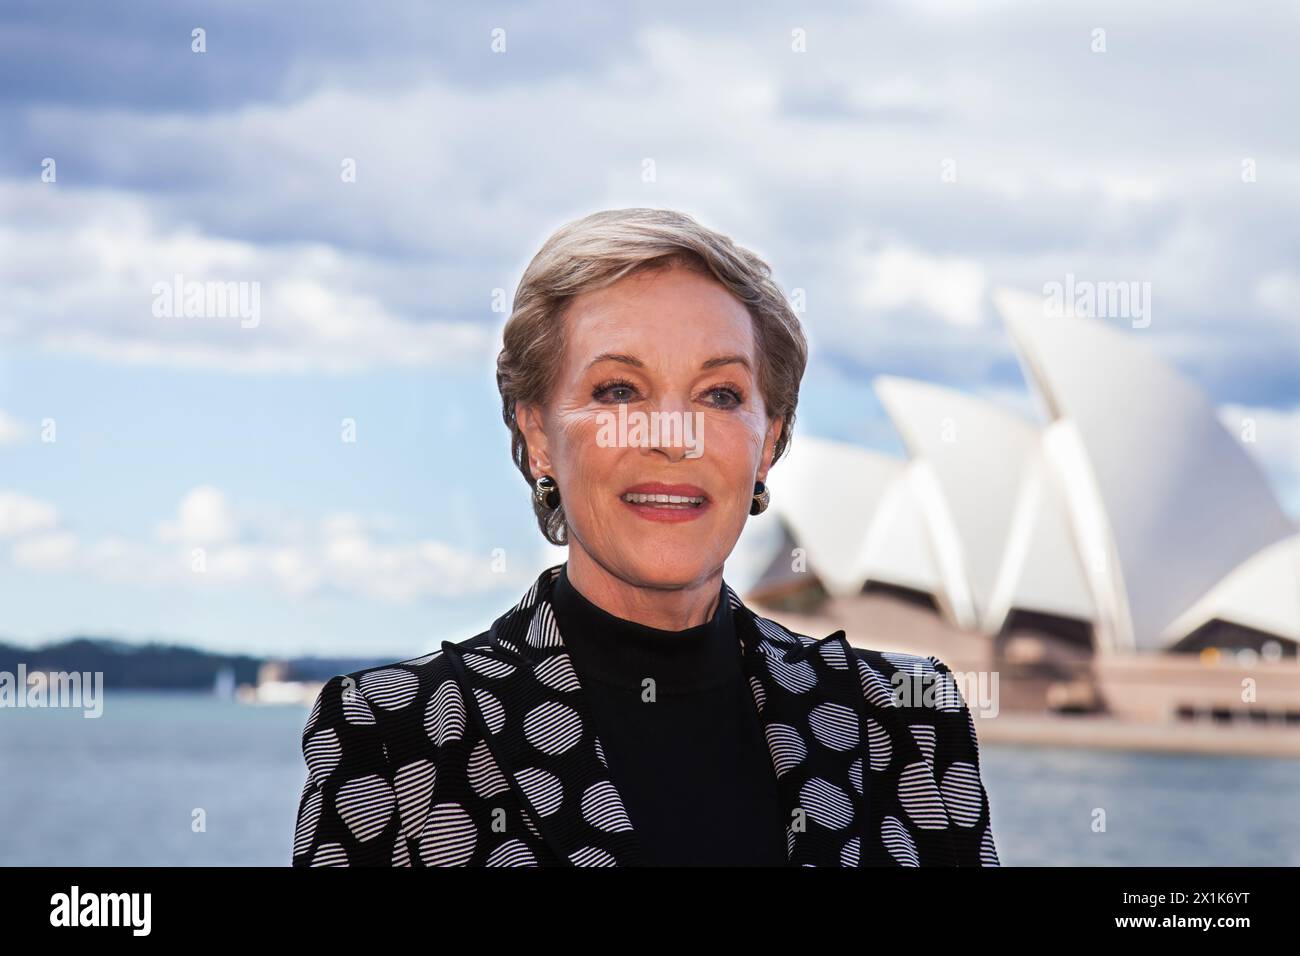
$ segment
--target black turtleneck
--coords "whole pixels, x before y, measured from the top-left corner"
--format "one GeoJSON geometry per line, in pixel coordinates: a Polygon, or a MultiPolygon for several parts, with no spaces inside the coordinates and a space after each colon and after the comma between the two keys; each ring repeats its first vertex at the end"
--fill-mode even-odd
{"type": "Polygon", "coordinates": [[[773,765],[743,667],[731,607],[721,592],[711,621],[682,631],[659,630],[612,615],[583,596],[568,579],[566,562],[556,580],[552,600],[559,630],[587,698],[609,769],[650,865],[786,865],[785,828],[773,765]]]}

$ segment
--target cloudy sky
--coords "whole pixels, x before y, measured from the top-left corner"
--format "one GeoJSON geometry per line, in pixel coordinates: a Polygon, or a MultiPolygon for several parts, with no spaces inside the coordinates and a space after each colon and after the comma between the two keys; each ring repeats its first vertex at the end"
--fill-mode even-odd
{"type": "Polygon", "coordinates": [[[1064,278],[1151,283],[1151,325],[1130,331],[1204,389],[1230,422],[1250,414],[1259,423],[1255,454],[1289,512],[1300,516],[1300,82],[1300,12],[1290,3],[1162,5],[929,1],[823,4],[815,13],[767,3],[479,4],[193,4],[173,1],[125,4],[8,2],[0,18],[0,638],[34,642],[85,632],[269,654],[314,652],[408,657],[483,629],[547,565],[563,558],[537,535],[522,480],[511,466],[491,370],[503,320],[523,266],[556,226],[602,207],[659,206],[682,209],[766,257],[786,292],[799,289],[814,356],[801,395],[799,430],[897,453],[902,447],[869,386],[878,372],[944,382],[1032,415],[1035,409],[990,295],[1002,284],[1032,291],[1064,278]],[[157,287],[176,278],[257,285],[258,319],[159,313],[157,287]]]}

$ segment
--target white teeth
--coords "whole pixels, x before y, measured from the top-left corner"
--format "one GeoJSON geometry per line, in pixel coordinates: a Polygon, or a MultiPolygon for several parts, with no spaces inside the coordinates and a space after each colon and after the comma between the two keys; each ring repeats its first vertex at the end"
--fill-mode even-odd
{"type": "Polygon", "coordinates": [[[662,505],[683,507],[698,507],[705,501],[704,497],[684,496],[661,494],[649,494],[629,493],[622,496],[624,500],[630,503],[662,505]]]}

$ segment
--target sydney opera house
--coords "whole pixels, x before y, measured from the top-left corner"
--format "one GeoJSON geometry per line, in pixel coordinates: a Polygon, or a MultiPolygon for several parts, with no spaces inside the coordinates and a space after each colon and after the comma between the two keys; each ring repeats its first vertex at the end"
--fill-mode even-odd
{"type": "Polygon", "coordinates": [[[1002,290],[994,299],[1041,411],[1040,421],[937,384],[886,376],[873,385],[902,441],[905,457],[798,434],[772,473],[773,500],[767,527],[742,537],[742,547],[762,550],[745,592],[756,605],[782,610],[783,620],[817,637],[843,627],[854,644],[936,655],[956,671],[996,671],[1001,679],[999,710],[1005,713],[1107,715],[1135,725],[1194,728],[1203,736],[1253,727],[1264,751],[1300,751],[1300,534],[1247,449],[1250,422],[1235,436],[1199,389],[1156,357],[1139,335],[1103,320],[1048,314],[1040,297],[1002,290]]]}

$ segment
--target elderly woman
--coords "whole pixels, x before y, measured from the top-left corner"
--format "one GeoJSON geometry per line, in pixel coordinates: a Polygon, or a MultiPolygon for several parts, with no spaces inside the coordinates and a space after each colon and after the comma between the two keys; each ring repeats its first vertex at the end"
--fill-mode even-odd
{"type": "Polygon", "coordinates": [[[596,213],[559,229],[541,248],[522,277],[497,364],[497,378],[516,465],[529,484],[540,529],[551,542],[568,547],[568,561],[543,571],[520,601],[482,633],[414,659],[331,678],[320,693],[301,736],[308,777],[299,803],[294,865],[446,866],[451,865],[997,865],[973,721],[947,667],[939,659],[858,649],[840,631],[816,641],[750,611],[723,579],[724,564],[748,519],[768,507],[767,475],[790,441],[807,349],[799,324],[762,259],[684,215],[664,210],[626,209],[596,213]],[[899,694],[901,679],[932,685],[926,694],[899,694]]]}

